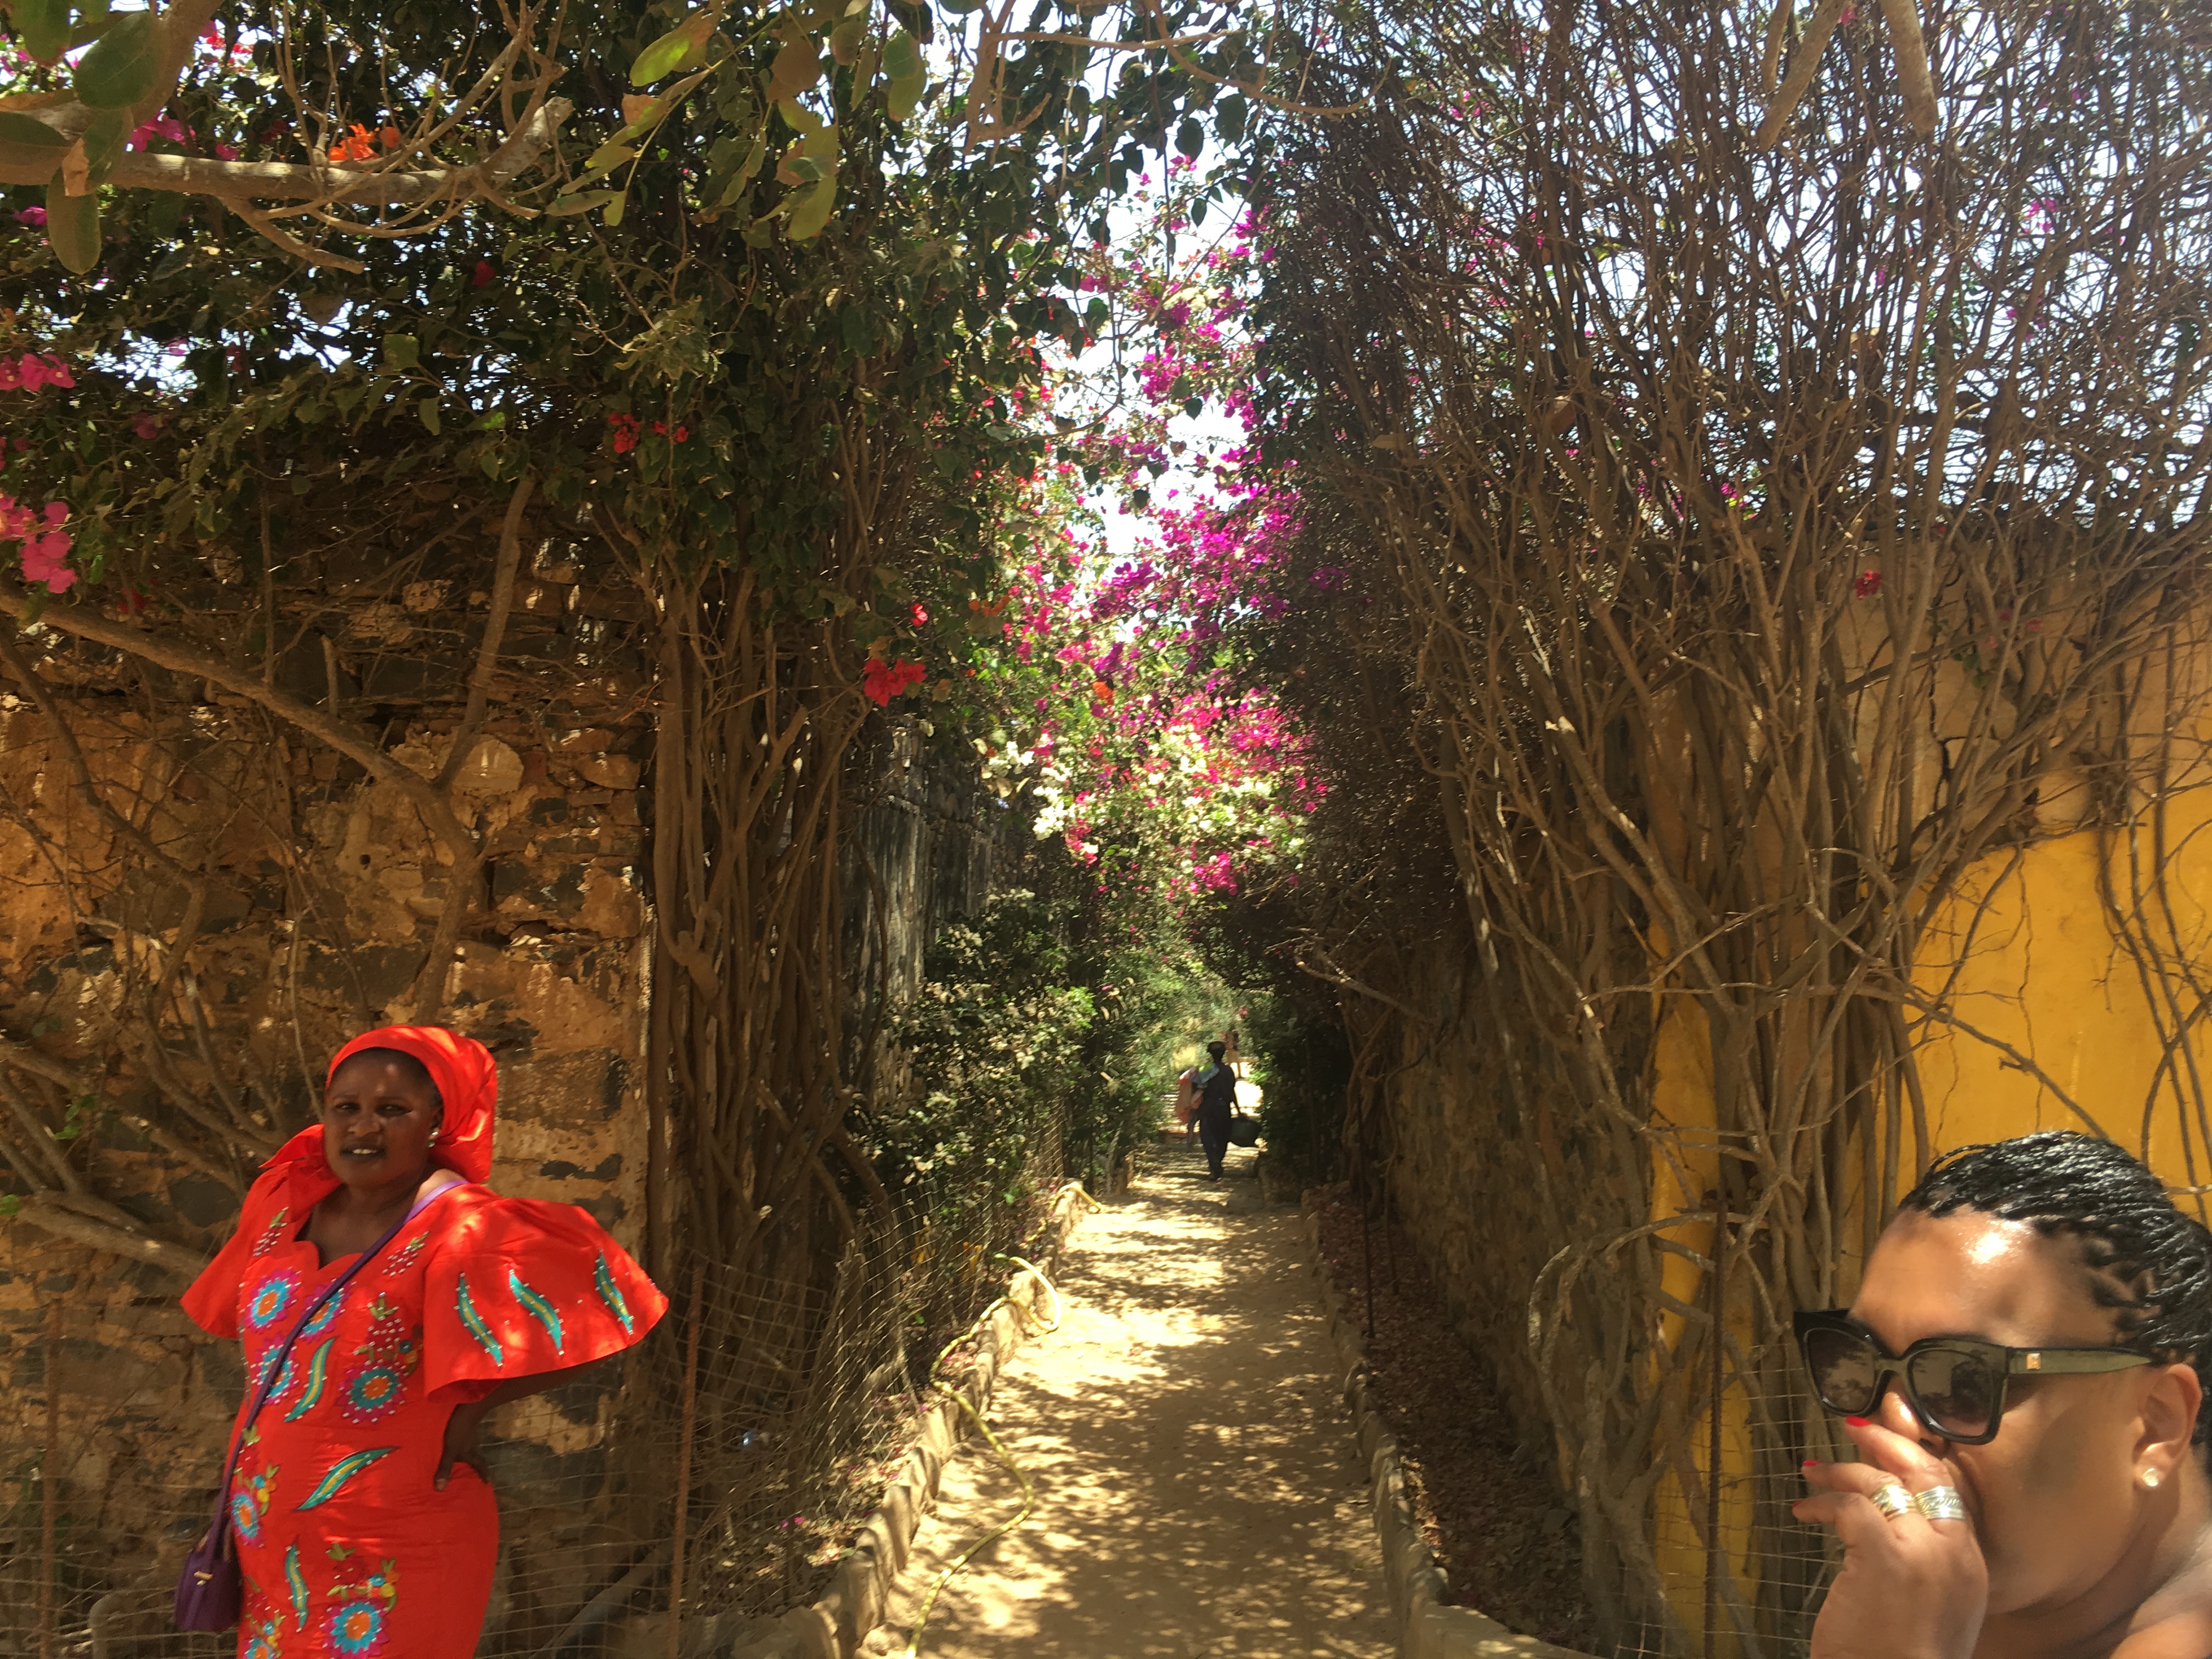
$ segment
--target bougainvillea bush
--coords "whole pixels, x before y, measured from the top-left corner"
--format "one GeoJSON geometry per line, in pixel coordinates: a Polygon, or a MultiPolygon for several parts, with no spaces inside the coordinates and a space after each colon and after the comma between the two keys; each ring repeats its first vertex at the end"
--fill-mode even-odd
{"type": "Polygon", "coordinates": [[[1308,816],[1326,792],[1304,741],[1256,659],[1250,638],[1311,592],[1326,592],[1342,574],[1294,571],[1301,511],[1289,468],[1263,468],[1249,440],[1251,345],[1241,329],[1245,291],[1263,259],[1251,220],[1215,214],[1215,237],[1194,234],[1224,185],[1180,157],[1134,198],[1144,231],[1086,251],[1081,289],[1095,295],[1093,349],[1040,393],[1036,413],[1079,428],[1052,477],[1040,481],[1025,504],[1036,527],[985,622],[1006,714],[982,750],[988,775],[1029,799],[1038,835],[1056,836],[1103,879],[1152,883],[1176,903],[1295,874],[1308,816]]]}

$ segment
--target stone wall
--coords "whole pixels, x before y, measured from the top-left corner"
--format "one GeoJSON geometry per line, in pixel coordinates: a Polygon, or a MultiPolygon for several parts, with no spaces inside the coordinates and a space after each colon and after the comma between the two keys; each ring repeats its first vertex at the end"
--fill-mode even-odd
{"type": "Polygon", "coordinates": [[[1500,1061],[1496,1036],[1484,1028],[1474,978],[1479,970],[1473,951],[1440,948],[1423,957],[1413,979],[1416,1010],[1434,1023],[1426,1029],[1396,1022],[1398,1068],[1387,1086],[1383,1109],[1394,1151],[1387,1174],[1391,1204],[1407,1236],[1425,1257],[1456,1329],[1474,1352],[1489,1356],[1512,1418],[1531,1452],[1550,1448],[1547,1419],[1528,1348],[1529,1290],[1554,1247],[1542,1201],[1546,1186],[1569,1177],[1551,1115],[1541,1101],[1522,1098],[1500,1061]]]}
{"type": "MultiPolygon", "coordinates": [[[[204,1522],[226,1425],[244,1384],[234,1346],[205,1341],[174,1304],[190,1267],[225,1238],[262,1152],[312,1120],[326,1055],[359,1029],[410,1017],[453,863],[410,798],[252,702],[96,647],[27,635],[52,712],[0,677],[0,1075],[22,1102],[0,1115],[0,1146],[30,1167],[0,1173],[0,1467],[26,1478],[53,1466],[63,1517],[49,1560],[38,1480],[0,1493],[0,1654],[36,1626],[39,1584],[51,1583],[61,1630],[80,1629],[95,1594],[131,1584],[119,1627],[151,1635],[175,1560],[204,1522]],[[89,1206],[56,1215],[54,1148],[89,1206]],[[79,757],[100,804],[77,786],[79,757]]],[[[647,796],[640,787],[652,739],[645,656],[627,636],[643,612],[550,545],[520,584],[486,720],[456,774],[452,804],[487,846],[483,914],[465,930],[446,987],[445,1020],[493,1048],[503,1076],[493,1184],[504,1194],[580,1203],[635,1250],[642,1242],[647,1121],[644,1066],[651,969],[647,796]]],[[[894,717],[849,757],[843,898],[855,1042],[920,981],[929,939],[1016,869],[1027,843],[966,756],[894,717]]],[[[459,726],[489,586],[488,541],[447,548],[447,577],[325,567],[294,603],[291,642],[270,659],[270,683],[373,733],[382,750],[427,778],[441,772],[459,726]]],[[[615,1433],[624,1379],[613,1376],[507,1407],[493,1424],[491,1464],[507,1509],[507,1543],[486,1650],[538,1645],[623,1564],[608,1504],[648,1487],[615,1433]]]]}
{"type": "MultiPolygon", "coordinates": [[[[26,635],[69,735],[0,673],[0,1139],[16,1169],[0,1171],[0,1465],[18,1480],[0,1502],[0,1652],[30,1626],[42,1577],[82,1627],[82,1587],[161,1583],[202,1512],[242,1379],[234,1346],[204,1341],[174,1305],[181,1274],[117,1248],[98,1226],[58,1232],[33,1223],[55,1203],[35,1189],[81,1184],[76,1208],[187,1267],[226,1237],[263,1149],[312,1120],[325,1057],[350,1033],[409,1016],[452,863],[408,798],[251,703],[95,648],[26,635]],[[49,1576],[37,1469],[52,1456],[63,1499],[49,1576]],[[74,746],[106,811],[76,787],[74,746]],[[193,931],[190,880],[206,884],[193,931]]],[[[635,1249],[643,1220],[645,1002],[650,987],[640,774],[649,741],[641,657],[609,636],[624,607],[551,549],[521,584],[489,714],[455,782],[454,808],[488,839],[489,915],[464,935],[447,982],[446,1020],[494,1048],[503,1077],[494,1185],[508,1194],[579,1202],[635,1249]],[[580,678],[572,659],[588,647],[593,672],[580,678]]],[[[428,775],[446,758],[488,595],[465,578],[489,544],[452,551],[453,579],[303,584],[297,641],[274,661],[272,678],[375,733],[386,752],[428,775]]],[[[509,1410],[506,1456],[543,1476],[595,1462],[609,1389],[586,1387],[509,1410]]]]}

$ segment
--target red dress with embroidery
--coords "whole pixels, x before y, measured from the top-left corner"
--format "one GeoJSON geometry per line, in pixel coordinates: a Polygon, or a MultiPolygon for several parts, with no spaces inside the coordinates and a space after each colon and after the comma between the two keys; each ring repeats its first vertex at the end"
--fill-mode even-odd
{"type": "MultiPolygon", "coordinates": [[[[240,1633],[241,1659],[468,1659],[477,1645],[497,1554],[498,1520],[494,1494],[472,1469],[456,1465],[442,1493],[432,1485],[451,1408],[511,1379],[583,1364],[637,1343],[665,1310],[665,1297],[586,1213],[571,1205],[502,1198],[470,1183],[441,1192],[302,1331],[240,1455],[230,1508],[246,1589],[240,1633]]],[[[352,1258],[319,1263],[317,1247],[299,1237],[315,1204],[338,1183],[305,1159],[274,1164],[248,1194],[238,1231],[185,1295],[185,1309],[211,1335],[244,1339],[248,1401],[301,1312],[352,1258]]]]}

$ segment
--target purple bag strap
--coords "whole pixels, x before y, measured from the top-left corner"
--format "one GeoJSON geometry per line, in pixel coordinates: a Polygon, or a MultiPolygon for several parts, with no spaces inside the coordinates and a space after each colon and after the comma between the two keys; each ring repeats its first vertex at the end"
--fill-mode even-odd
{"type": "Polygon", "coordinates": [[[235,1431],[217,1494],[214,1525],[210,1536],[219,1546],[228,1523],[229,1499],[235,1469],[247,1436],[280,1376],[296,1340],[309,1323],[430,1201],[462,1182],[448,1182],[418,1196],[406,1212],[317,1296],[295,1322],[279,1348],[264,1363],[264,1373],[250,1407],[235,1431]]]}

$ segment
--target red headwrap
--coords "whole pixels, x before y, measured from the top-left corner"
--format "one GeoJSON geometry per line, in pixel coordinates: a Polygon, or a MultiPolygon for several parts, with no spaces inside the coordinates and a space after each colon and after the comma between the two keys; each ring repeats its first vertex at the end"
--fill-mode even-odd
{"type": "MultiPolygon", "coordinates": [[[[350,1041],[333,1057],[325,1085],[345,1061],[362,1051],[380,1048],[397,1050],[415,1058],[426,1067],[443,1103],[437,1140],[430,1153],[433,1163],[453,1170],[471,1182],[484,1182],[490,1174],[497,1088],[496,1065],[489,1051],[477,1041],[441,1027],[392,1026],[368,1031],[350,1041]]],[[[292,1161],[326,1169],[320,1125],[298,1133],[271,1160],[272,1164],[292,1161]]]]}

